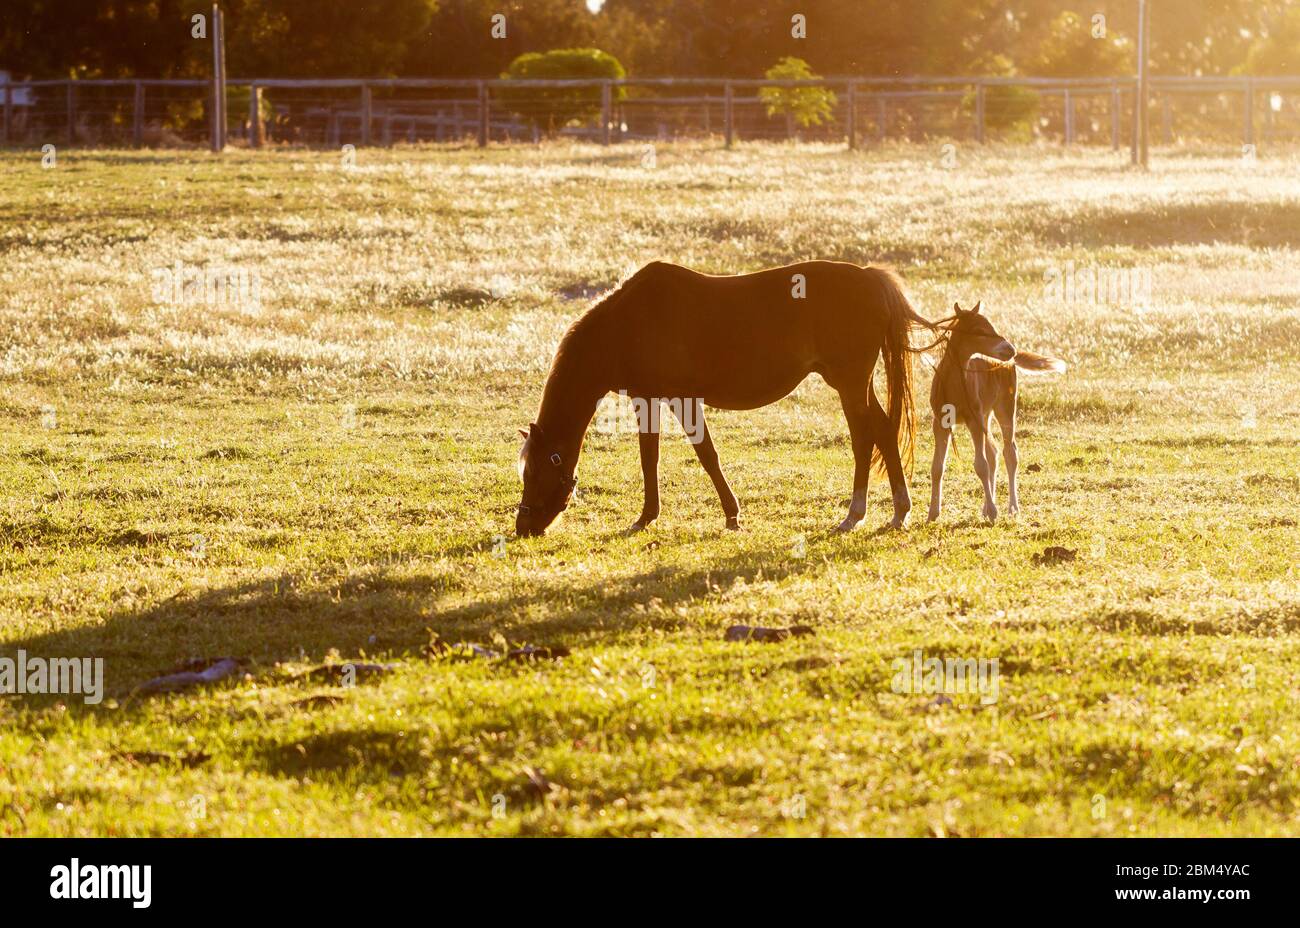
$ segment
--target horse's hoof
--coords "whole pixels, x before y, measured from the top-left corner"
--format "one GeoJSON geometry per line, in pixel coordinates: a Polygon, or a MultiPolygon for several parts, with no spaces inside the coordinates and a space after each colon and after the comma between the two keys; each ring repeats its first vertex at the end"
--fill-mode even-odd
{"type": "Polygon", "coordinates": [[[852,518],[846,518],[838,525],[834,531],[837,533],[847,533],[853,531],[858,525],[860,521],[852,518]]]}
{"type": "Polygon", "coordinates": [[[625,530],[625,535],[633,535],[642,532],[647,528],[647,524],[640,521],[635,522],[625,530]]]}
{"type": "Polygon", "coordinates": [[[738,517],[731,517],[726,520],[726,529],[733,531],[740,531],[741,527],[739,522],[738,517]]]}
{"type": "Polygon", "coordinates": [[[889,524],[892,529],[901,529],[906,528],[910,520],[910,511],[899,514],[896,514],[889,524]]]}

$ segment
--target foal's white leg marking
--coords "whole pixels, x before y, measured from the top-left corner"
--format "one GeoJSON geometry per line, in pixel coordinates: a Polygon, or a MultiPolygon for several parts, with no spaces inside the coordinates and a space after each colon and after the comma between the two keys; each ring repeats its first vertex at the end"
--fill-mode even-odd
{"type": "Polygon", "coordinates": [[[848,514],[839,526],[837,531],[844,532],[851,531],[862,521],[866,513],[867,488],[862,488],[853,491],[848,514]]]}

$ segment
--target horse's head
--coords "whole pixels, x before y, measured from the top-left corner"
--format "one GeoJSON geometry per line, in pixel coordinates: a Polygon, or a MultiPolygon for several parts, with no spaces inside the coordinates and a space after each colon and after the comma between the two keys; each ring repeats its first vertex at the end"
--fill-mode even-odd
{"type": "Polygon", "coordinates": [[[978,302],[972,310],[963,310],[958,303],[954,304],[954,321],[950,330],[953,344],[960,344],[960,350],[965,354],[981,354],[1005,362],[1011,362],[1016,357],[1016,349],[996,331],[986,317],[981,313],[982,303],[978,302]]]}
{"type": "Polygon", "coordinates": [[[520,453],[518,467],[523,483],[522,501],[518,508],[516,522],[516,533],[521,537],[542,535],[546,529],[568,505],[577,483],[573,470],[577,462],[566,462],[538,425],[533,422],[527,431],[520,429],[519,433],[525,440],[520,453]]]}

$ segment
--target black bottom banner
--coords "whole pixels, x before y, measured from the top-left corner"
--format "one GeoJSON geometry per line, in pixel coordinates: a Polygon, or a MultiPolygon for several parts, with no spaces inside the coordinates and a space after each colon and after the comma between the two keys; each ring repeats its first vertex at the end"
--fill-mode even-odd
{"type": "Polygon", "coordinates": [[[0,842],[0,872],[9,906],[147,917],[154,912],[171,917],[254,909],[259,916],[320,914],[336,918],[364,918],[443,895],[497,908],[539,912],[554,905],[670,906],[674,897],[689,898],[695,915],[711,907],[732,916],[751,908],[769,917],[784,902],[805,908],[817,898],[834,907],[836,898],[898,906],[967,906],[1008,913],[1043,902],[1053,907],[1038,914],[1105,910],[1231,918],[1292,908],[1295,890],[1293,855],[1299,846],[1291,840],[1112,839],[902,840],[540,840],[11,839],[0,842]]]}

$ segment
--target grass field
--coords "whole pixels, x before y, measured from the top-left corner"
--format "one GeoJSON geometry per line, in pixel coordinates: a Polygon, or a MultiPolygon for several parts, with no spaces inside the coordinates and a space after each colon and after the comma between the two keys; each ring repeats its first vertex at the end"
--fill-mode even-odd
{"type": "Polygon", "coordinates": [[[1159,150],[1145,176],[1108,151],[961,148],[949,169],[936,148],[659,146],[652,163],[639,148],[363,149],[351,169],[334,152],[60,153],[52,170],[34,153],[0,153],[0,656],[104,657],[106,697],[0,696],[0,834],[1095,835],[1300,833],[1300,588],[1297,584],[1300,396],[1300,151],[1267,151],[1257,160],[1159,150]],[[850,536],[833,536],[851,489],[852,458],[837,396],[816,378],[767,410],[710,414],[722,461],[742,504],[743,533],[727,533],[711,484],[680,437],[663,442],[663,516],[647,534],[624,536],[642,503],[635,435],[589,434],[577,503],[544,538],[515,540],[517,428],[530,422],[558,336],[598,293],[653,258],[729,274],[813,257],[896,264],[928,317],[980,298],[997,328],[1019,346],[1066,358],[1066,376],[1022,380],[1021,516],[986,526],[964,432],[950,463],[945,518],[927,525],[929,426],[922,422],[911,529],[877,533],[892,511],[883,481],[873,481],[866,524],[850,536]],[[923,656],[998,660],[998,699],[894,692],[894,662],[923,656]],[[156,269],[234,267],[260,279],[259,305],[156,299],[156,269]],[[1070,266],[1150,274],[1151,301],[1083,299],[1044,284],[1070,266]],[[191,658],[242,657],[245,675],[184,694],[133,697],[133,688],[191,658]],[[521,663],[425,650],[432,637],[449,644],[566,646],[569,656],[521,663]],[[730,624],[814,625],[815,635],[770,644],[723,641],[730,624]],[[397,666],[350,686],[296,676],[311,667],[364,660],[397,666]],[[1067,564],[1035,560],[1050,545],[1078,552],[1067,564]]]}

